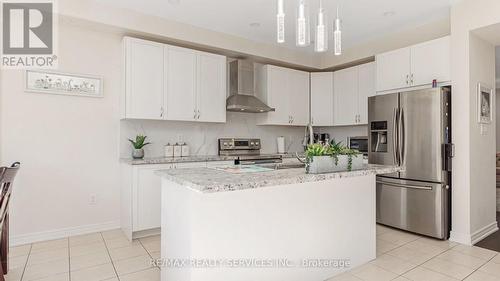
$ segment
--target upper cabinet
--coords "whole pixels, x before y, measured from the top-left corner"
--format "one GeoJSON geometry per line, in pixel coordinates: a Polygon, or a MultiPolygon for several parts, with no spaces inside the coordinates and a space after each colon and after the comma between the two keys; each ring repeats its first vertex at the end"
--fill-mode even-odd
{"type": "Polygon", "coordinates": [[[166,119],[170,120],[187,121],[197,121],[197,111],[196,102],[197,90],[196,86],[197,74],[197,53],[191,50],[183,48],[170,46],[165,46],[165,67],[166,71],[165,76],[165,95],[166,119]]]}
{"type": "Polygon", "coordinates": [[[334,118],[333,109],[334,103],[333,99],[334,85],[334,72],[318,72],[316,73],[311,73],[311,121],[312,125],[317,126],[334,126],[334,118]]]}
{"type": "Polygon", "coordinates": [[[269,65],[265,65],[257,68],[258,76],[257,95],[266,104],[275,109],[276,111],[259,114],[259,125],[265,125],[306,126],[309,121],[309,73],[301,71],[280,67],[269,65]]]}
{"type": "Polygon", "coordinates": [[[226,122],[226,76],[227,62],[226,57],[218,55],[206,53],[198,53],[197,60],[197,98],[198,120],[204,122],[226,122]]]}
{"type": "Polygon", "coordinates": [[[163,45],[158,43],[132,38],[125,37],[124,42],[125,64],[125,99],[121,100],[126,102],[122,106],[122,117],[127,118],[153,119],[162,120],[164,116],[163,100],[164,96],[163,86],[164,68],[163,62],[164,56],[163,49],[163,45]]]}
{"type": "Polygon", "coordinates": [[[358,124],[368,124],[368,98],[376,95],[376,66],[374,62],[358,66],[358,124]]]}
{"type": "Polygon", "coordinates": [[[451,48],[450,37],[448,36],[442,38],[426,42],[416,45],[411,48],[411,58],[412,62],[411,69],[411,82],[413,86],[431,84],[435,78],[438,82],[446,82],[451,81],[451,48]]]}
{"type": "Polygon", "coordinates": [[[378,92],[432,84],[433,79],[439,82],[447,82],[451,81],[450,66],[450,36],[441,38],[412,46],[381,54],[376,56],[376,62],[377,90],[378,92]]]}
{"type": "Polygon", "coordinates": [[[125,99],[122,103],[124,111],[121,117],[127,119],[147,119],[210,122],[226,122],[225,100],[226,96],[226,57],[218,55],[132,38],[126,36],[124,40],[125,56],[125,99]]]}
{"type": "Polygon", "coordinates": [[[333,110],[334,118],[334,125],[337,126],[360,125],[367,124],[368,106],[368,97],[376,95],[375,86],[375,67],[374,63],[368,63],[334,72],[334,80],[333,84],[334,92],[333,110]]]}

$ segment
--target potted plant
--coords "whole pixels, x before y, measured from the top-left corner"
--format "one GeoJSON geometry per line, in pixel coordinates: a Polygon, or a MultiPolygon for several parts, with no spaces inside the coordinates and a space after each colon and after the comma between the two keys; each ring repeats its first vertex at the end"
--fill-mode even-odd
{"type": "Polygon", "coordinates": [[[324,145],[322,144],[315,144],[309,145],[306,151],[306,156],[307,162],[306,169],[307,173],[314,174],[343,171],[350,171],[354,169],[360,169],[363,165],[361,153],[359,151],[348,148],[340,142],[335,142],[334,140],[329,144],[324,145]]]}
{"type": "Polygon", "coordinates": [[[130,139],[129,140],[133,146],[132,155],[133,158],[136,159],[140,159],[144,158],[144,151],[143,147],[151,143],[149,142],[145,142],[147,136],[139,135],[137,135],[135,141],[134,141],[130,139]]]}

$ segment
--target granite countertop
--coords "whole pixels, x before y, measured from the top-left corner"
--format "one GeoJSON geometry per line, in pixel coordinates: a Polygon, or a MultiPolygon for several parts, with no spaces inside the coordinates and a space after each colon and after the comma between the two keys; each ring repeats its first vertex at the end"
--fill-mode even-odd
{"type": "MultiPolygon", "coordinates": [[[[238,158],[236,156],[230,156],[208,155],[197,155],[199,156],[194,155],[194,156],[170,158],[164,157],[158,157],[139,159],[125,158],[121,158],[119,162],[125,163],[131,165],[140,165],[163,164],[179,163],[196,162],[221,161],[232,161],[238,158]]],[[[295,154],[289,153],[285,154],[276,154],[281,155],[283,159],[288,158],[295,158],[295,154]]],[[[270,155],[268,154],[262,154],[265,155],[270,155]]]]}
{"type": "Polygon", "coordinates": [[[201,193],[209,193],[233,191],[258,188],[281,185],[315,182],[342,178],[391,173],[396,172],[402,169],[396,166],[387,166],[367,164],[363,169],[350,171],[321,174],[306,174],[304,168],[262,171],[250,173],[234,173],[214,168],[202,168],[170,169],[160,170],[155,173],[164,178],[201,193]]]}

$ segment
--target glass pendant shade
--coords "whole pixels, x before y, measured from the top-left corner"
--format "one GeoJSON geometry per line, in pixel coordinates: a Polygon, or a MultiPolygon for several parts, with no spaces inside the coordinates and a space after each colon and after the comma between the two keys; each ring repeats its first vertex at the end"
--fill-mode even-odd
{"type": "Polygon", "coordinates": [[[328,29],[326,24],[324,24],[328,21],[326,20],[324,11],[322,5],[321,0],[320,1],[320,6],[317,17],[317,24],[315,30],[315,51],[318,52],[324,52],[328,50],[328,29]]]}
{"type": "Polygon", "coordinates": [[[342,40],[340,23],[340,19],[338,15],[338,7],[337,10],[337,17],[335,21],[334,41],[334,54],[337,55],[337,56],[342,54],[342,40]]]}
{"type": "Polygon", "coordinates": [[[308,6],[306,0],[298,0],[297,14],[296,25],[296,45],[300,47],[304,47],[310,45],[310,34],[309,15],[308,6]]]}
{"type": "Polygon", "coordinates": [[[284,4],[284,0],[277,0],[277,42],[280,43],[284,43],[285,41],[285,21],[284,4]]]}

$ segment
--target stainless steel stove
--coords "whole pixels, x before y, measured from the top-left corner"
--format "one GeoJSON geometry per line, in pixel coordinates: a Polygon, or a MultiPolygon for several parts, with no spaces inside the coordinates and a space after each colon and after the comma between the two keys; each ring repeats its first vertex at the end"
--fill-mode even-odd
{"type": "Polygon", "coordinates": [[[223,138],[218,140],[219,155],[224,156],[236,156],[235,164],[249,165],[254,164],[277,163],[282,163],[282,156],[277,154],[261,154],[261,139],[239,138],[223,138]]]}

